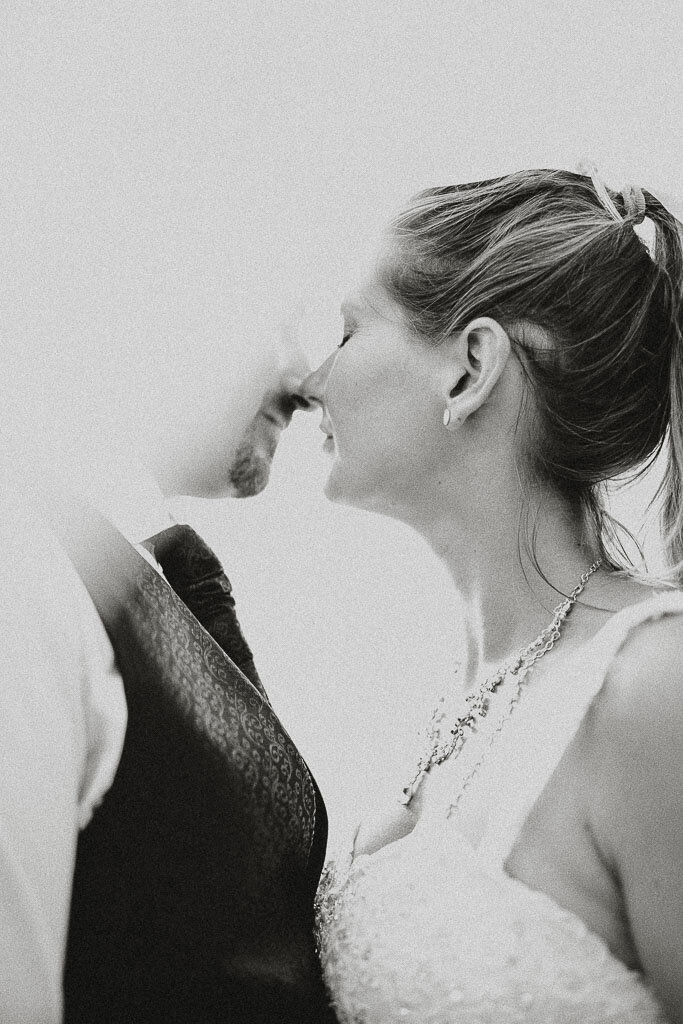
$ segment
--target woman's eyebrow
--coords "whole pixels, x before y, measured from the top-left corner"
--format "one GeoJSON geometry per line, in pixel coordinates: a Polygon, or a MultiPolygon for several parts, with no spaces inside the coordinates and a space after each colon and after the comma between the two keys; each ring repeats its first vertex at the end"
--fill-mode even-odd
{"type": "Polygon", "coordinates": [[[352,302],[347,301],[342,303],[340,307],[340,311],[343,316],[351,318],[360,315],[361,311],[360,307],[352,302]]]}

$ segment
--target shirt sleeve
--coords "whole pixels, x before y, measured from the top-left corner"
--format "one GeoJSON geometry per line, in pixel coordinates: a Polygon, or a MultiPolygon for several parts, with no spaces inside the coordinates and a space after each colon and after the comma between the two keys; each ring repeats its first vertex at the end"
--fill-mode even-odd
{"type": "Polygon", "coordinates": [[[111,645],[88,593],[60,545],[47,529],[25,523],[8,530],[3,523],[0,551],[3,572],[0,581],[0,849],[0,1020],[21,1024],[58,1024],[62,1018],[62,977],[77,836],[111,783],[119,761],[127,721],[122,681],[116,669],[111,645]]]}

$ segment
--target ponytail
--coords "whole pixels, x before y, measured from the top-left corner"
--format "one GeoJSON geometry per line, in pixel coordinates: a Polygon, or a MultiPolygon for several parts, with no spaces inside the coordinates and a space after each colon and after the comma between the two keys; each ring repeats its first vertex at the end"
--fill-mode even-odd
{"type": "Polygon", "coordinates": [[[683,585],[683,226],[655,198],[647,194],[647,216],[655,223],[656,237],[653,258],[661,272],[665,307],[668,315],[669,387],[669,421],[664,475],[657,496],[660,500],[664,550],[669,568],[664,577],[676,585],[683,585]]]}

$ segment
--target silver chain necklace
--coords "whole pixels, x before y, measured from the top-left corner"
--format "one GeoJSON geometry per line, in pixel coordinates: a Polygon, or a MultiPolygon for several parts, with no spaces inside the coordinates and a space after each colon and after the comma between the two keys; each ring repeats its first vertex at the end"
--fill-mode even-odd
{"type": "MultiPolygon", "coordinates": [[[[579,583],[565,601],[556,607],[552,621],[534,640],[501,666],[476,689],[464,697],[467,708],[464,714],[457,717],[446,740],[442,742],[440,724],[444,716],[441,708],[443,697],[433,712],[427,732],[427,746],[418,761],[416,770],[410,782],[404,789],[400,802],[408,806],[425,776],[434,765],[438,765],[451,757],[457,757],[478,719],[483,719],[488,711],[490,695],[496,691],[508,676],[515,677],[516,685],[508,713],[501,725],[508,719],[519,697],[522,684],[535,663],[552,649],[559,638],[561,627],[584,589],[591,575],[603,564],[600,558],[581,577],[579,583]]],[[[472,773],[481,765],[479,760],[472,773]]]]}

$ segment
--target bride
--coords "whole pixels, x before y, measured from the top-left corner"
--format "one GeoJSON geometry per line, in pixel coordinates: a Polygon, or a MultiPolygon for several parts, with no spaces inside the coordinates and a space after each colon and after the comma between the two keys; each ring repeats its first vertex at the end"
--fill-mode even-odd
{"type": "Polygon", "coordinates": [[[323,409],[322,425],[333,460],[325,492],[332,499],[398,518],[418,530],[449,569],[465,608],[458,693],[446,693],[426,728],[426,750],[397,785],[398,799],[385,815],[362,822],[348,857],[329,865],[317,899],[320,950],[331,999],[341,1022],[636,1024],[683,1020],[683,599],[683,260],[680,225],[654,197],[636,187],[610,192],[598,177],[538,169],[480,183],[430,190],[418,196],[392,227],[374,273],[344,306],[343,343],[306,381],[304,395],[323,409]],[[662,486],[664,539],[671,571],[653,582],[623,569],[614,526],[601,500],[603,481],[646,465],[664,447],[667,464],[662,486]],[[655,241],[644,242],[643,218],[655,241]]]}

